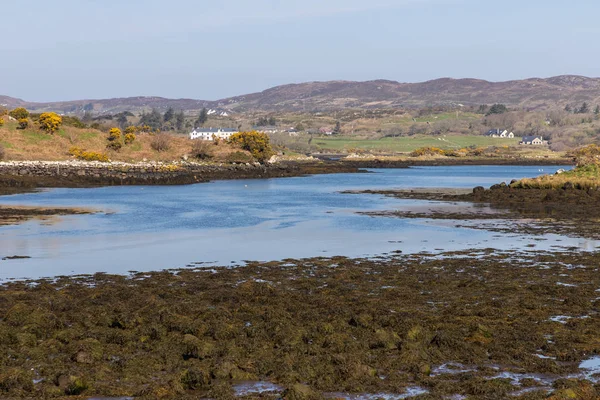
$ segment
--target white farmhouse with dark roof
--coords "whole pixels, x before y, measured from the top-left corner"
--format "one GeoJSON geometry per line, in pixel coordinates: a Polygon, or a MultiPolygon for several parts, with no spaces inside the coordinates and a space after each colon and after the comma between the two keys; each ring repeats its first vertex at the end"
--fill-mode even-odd
{"type": "Polygon", "coordinates": [[[547,144],[547,142],[543,140],[543,137],[537,136],[524,136],[519,144],[524,145],[542,145],[547,144]]]}
{"type": "Polygon", "coordinates": [[[238,133],[238,130],[229,128],[195,128],[190,134],[190,139],[196,139],[212,141],[214,137],[221,139],[228,139],[234,134],[238,133]]]}
{"type": "Polygon", "coordinates": [[[514,133],[507,130],[497,129],[492,129],[485,133],[485,136],[497,138],[514,138],[514,133]]]}

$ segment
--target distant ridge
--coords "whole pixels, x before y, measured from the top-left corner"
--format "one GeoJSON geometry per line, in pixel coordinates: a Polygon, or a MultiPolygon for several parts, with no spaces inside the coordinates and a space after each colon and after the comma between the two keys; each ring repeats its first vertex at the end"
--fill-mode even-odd
{"type": "Polygon", "coordinates": [[[170,99],[159,97],[137,97],[41,103],[35,103],[0,95],[0,105],[10,108],[23,106],[33,111],[55,111],[63,113],[83,113],[85,109],[92,108],[94,113],[115,113],[123,111],[140,112],[154,108],[163,110],[171,107],[188,111],[195,111],[204,107],[231,112],[258,111],[328,111],[347,108],[369,109],[374,108],[417,107],[443,105],[472,105],[502,103],[514,107],[541,109],[564,105],[568,103],[579,104],[585,101],[593,105],[600,104],[600,79],[573,75],[564,75],[548,78],[534,78],[501,82],[492,82],[476,79],[460,79],[444,78],[418,83],[403,83],[387,80],[377,80],[361,82],[343,81],[311,82],[278,86],[260,92],[213,101],[189,99],[170,99]]]}

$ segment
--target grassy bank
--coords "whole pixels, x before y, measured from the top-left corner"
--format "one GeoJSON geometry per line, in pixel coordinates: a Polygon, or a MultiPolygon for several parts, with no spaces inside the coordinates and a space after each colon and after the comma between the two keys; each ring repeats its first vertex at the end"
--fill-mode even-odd
{"type": "Polygon", "coordinates": [[[587,190],[590,189],[597,189],[600,185],[600,165],[594,164],[588,164],[557,175],[545,175],[534,178],[523,179],[510,186],[516,188],[535,189],[554,189],[571,188],[587,190]]]}
{"type": "Polygon", "coordinates": [[[494,146],[517,146],[520,139],[491,138],[483,136],[446,136],[442,137],[428,136],[402,137],[375,139],[331,138],[318,138],[313,142],[323,150],[338,151],[367,150],[385,152],[409,153],[418,148],[427,147],[435,147],[443,149],[458,149],[471,146],[483,147],[494,146]]]}
{"type": "MultiPolygon", "coordinates": [[[[181,160],[183,156],[192,154],[194,142],[185,135],[170,134],[166,133],[158,134],[138,134],[133,142],[116,151],[107,148],[108,133],[99,130],[88,128],[79,128],[68,126],[63,126],[52,135],[33,127],[25,129],[17,129],[17,123],[9,122],[0,128],[0,144],[4,149],[4,160],[32,160],[55,161],[74,159],[70,150],[75,147],[85,151],[105,155],[111,160],[129,162],[135,162],[144,160],[163,161],[181,160]],[[164,143],[157,147],[157,136],[161,137],[164,143]]],[[[210,146],[210,150],[214,159],[219,162],[227,161],[231,154],[241,150],[233,148],[225,143],[221,142],[219,146],[210,146]]],[[[252,158],[242,157],[247,161],[252,158]]]]}

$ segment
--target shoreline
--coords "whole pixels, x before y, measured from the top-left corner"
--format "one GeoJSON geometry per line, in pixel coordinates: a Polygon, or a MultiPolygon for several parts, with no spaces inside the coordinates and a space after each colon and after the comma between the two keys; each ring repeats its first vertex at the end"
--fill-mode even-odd
{"type": "Polygon", "coordinates": [[[200,183],[218,180],[249,179],[262,179],[303,176],[315,174],[358,173],[367,168],[407,168],[421,166],[504,165],[568,165],[568,160],[494,159],[446,159],[416,160],[352,159],[336,161],[285,161],[265,165],[256,163],[236,164],[220,164],[185,162],[166,163],[162,162],[147,162],[133,163],[113,162],[109,163],[76,161],[16,161],[0,162],[0,195],[17,193],[40,188],[77,188],[128,185],[179,185],[200,183]]]}

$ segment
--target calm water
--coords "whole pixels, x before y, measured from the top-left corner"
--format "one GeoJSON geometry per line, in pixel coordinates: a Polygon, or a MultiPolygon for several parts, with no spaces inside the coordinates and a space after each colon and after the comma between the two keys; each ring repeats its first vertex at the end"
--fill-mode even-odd
{"type": "Polygon", "coordinates": [[[459,166],[376,170],[360,174],[340,174],[264,180],[221,181],[187,186],[160,186],[112,187],[89,189],[54,189],[36,193],[2,197],[0,203],[9,205],[81,206],[99,209],[101,214],[63,217],[53,224],[34,221],[15,226],[0,227],[0,256],[32,256],[25,260],[0,261],[0,279],[27,278],[98,272],[121,273],[183,267],[198,262],[226,265],[244,260],[268,260],[288,258],[343,255],[353,257],[374,255],[397,250],[405,252],[433,251],[491,247],[524,249],[527,244],[535,243],[538,249],[556,245],[594,248],[595,244],[551,235],[541,242],[539,237],[508,235],[457,227],[447,221],[372,217],[359,215],[355,211],[406,209],[421,209],[432,204],[424,201],[391,199],[376,195],[340,194],[341,190],[429,187],[470,188],[478,185],[489,186],[497,182],[554,172],[561,167],[551,166],[459,166]]]}

